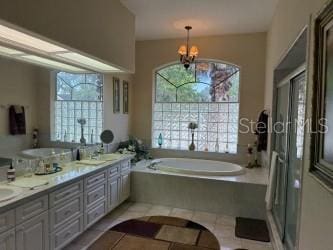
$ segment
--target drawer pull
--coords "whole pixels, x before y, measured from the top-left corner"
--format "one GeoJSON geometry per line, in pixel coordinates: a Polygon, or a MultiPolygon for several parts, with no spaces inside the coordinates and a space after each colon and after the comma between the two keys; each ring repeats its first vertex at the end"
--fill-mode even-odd
{"type": "Polygon", "coordinates": [[[67,238],[72,235],[71,231],[69,231],[65,234],[64,238],[67,238]]]}
{"type": "Polygon", "coordinates": [[[65,216],[69,216],[67,215],[71,214],[71,210],[67,210],[65,213],[65,216]]]}
{"type": "Polygon", "coordinates": [[[99,196],[99,194],[95,194],[94,197],[96,200],[99,196]]]}

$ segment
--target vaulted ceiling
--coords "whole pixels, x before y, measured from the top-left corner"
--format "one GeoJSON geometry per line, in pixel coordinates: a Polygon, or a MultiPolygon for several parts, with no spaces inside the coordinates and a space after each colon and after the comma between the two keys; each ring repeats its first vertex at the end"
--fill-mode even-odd
{"type": "Polygon", "coordinates": [[[120,0],[136,17],[136,40],[142,40],[161,39],[183,37],[185,36],[184,26],[189,25],[193,26],[191,36],[198,36],[245,33],[260,32],[267,31],[273,17],[275,8],[278,0],[120,0]]]}

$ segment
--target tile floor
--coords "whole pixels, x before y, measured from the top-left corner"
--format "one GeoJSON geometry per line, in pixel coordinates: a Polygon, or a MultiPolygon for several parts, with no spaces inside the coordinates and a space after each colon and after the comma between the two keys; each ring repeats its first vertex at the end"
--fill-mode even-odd
{"type": "Polygon", "coordinates": [[[64,250],[84,250],[107,230],[113,226],[125,220],[147,216],[160,215],[178,217],[194,221],[204,226],[213,232],[219,241],[220,242],[221,250],[231,250],[239,248],[242,248],[250,250],[273,250],[272,244],[268,243],[260,242],[236,238],[234,234],[235,218],[229,216],[218,214],[204,212],[171,207],[144,203],[136,203],[126,202],[107,215],[67,246],[64,250]]]}

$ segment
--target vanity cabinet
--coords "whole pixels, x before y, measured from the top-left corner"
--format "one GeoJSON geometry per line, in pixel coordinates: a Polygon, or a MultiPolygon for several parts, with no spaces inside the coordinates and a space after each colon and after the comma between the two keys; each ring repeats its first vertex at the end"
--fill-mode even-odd
{"type": "Polygon", "coordinates": [[[15,248],[15,229],[13,229],[6,232],[1,233],[0,236],[0,250],[14,250],[15,248]]]}
{"type": "Polygon", "coordinates": [[[50,209],[49,216],[50,224],[49,228],[50,236],[50,250],[56,249],[57,250],[62,248],[83,232],[84,226],[83,222],[84,206],[84,196],[83,192],[84,188],[83,182],[82,180],[66,186],[55,191],[49,194],[50,204],[50,209]]]}
{"type": "Polygon", "coordinates": [[[108,211],[110,211],[117,206],[120,202],[120,198],[121,182],[121,178],[119,174],[118,176],[114,176],[108,180],[108,211]]]}
{"type": "Polygon", "coordinates": [[[1,214],[0,215],[0,234],[14,227],[15,227],[15,212],[14,210],[10,210],[5,212],[1,214]]]}
{"type": "Polygon", "coordinates": [[[22,204],[13,209],[0,213],[0,250],[60,250],[113,209],[130,196],[130,163],[128,159],[121,162],[105,167],[100,171],[94,171],[93,174],[87,175],[60,188],[54,188],[51,192],[22,204]]]}
{"type": "Polygon", "coordinates": [[[39,215],[32,218],[21,224],[16,226],[16,250],[49,250],[49,236],[48,215],[47,211],[39,215]]]}
{"type": "Polygon", "coordinates": [[[121,189],[120,202],[122,202],[126,200],[130,195],[130,172],[126,172],[121,174],[121,189]]]}

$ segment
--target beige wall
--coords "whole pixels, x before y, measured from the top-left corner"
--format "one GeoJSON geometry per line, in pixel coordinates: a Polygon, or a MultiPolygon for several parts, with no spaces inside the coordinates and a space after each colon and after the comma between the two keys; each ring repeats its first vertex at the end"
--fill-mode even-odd
{"type": "Polygon", "coordinates": [[[0,155],[5,156],[14,154],[19,150],[28,146],[31,142],[31,133],[34,128],[37,127],[37,87],[36,76],[38,71],[37,67],[27,64],[15,61],[9,60],[3,57],[0,57],[0,105],[3,105],[7,107],[0,107],[0,155]],[[26,120],[26,127],[27,135],[14,135],[16,136],[9,135],[8,105],[14,105],[12,104],[25,106],[26,120]]]}
{"type": "MultiPolygon", "coordinates": [[[[266,33],[257,33],[253,34],[217,36],[195,38],[191,39],[191,43],[197,45],[200,51],[200,58],[205,59],[215,59],[220,60],[238,65],[241,69],[240,102],[240,117],[245,117],[251,119],[256,120],[259,112],[263,109],[264,105],[265,58],[266,38],[266,33]]],[[[179,60],[177,54],[178,47],[184,43],[184,39],[172,39],[168,40],[141,41],[136,43],[136,69],[133,101],[134,105],[133,109],[132,132],[133,134],[149,143],[151,139],[152,108],[152,98],[153,70],[162,65],[179,60]]],[[[255,137],[250,134],[241,134],[239,137],[239,145],[244,147],[249,143],[253,143],[255,137]]]]}
{"type": "Polygon", "coordinates": [[[33,2],[24,0],[1,0],[0,18],[53,40],[81,51],[87,53],[121,67],[131,72],[135,71],[135,19],[133,14],[129,11],[117,0],[100,0],[96,1],[86,0],[75,1],[61,0],[34,0],[33,2]]]}
{"type": "MultiPolygon", "coordinates": [[[[333,204],[333,195],[313,178],[308,171],[310,165],[309,161],[310,149],[309,143],[310,135],[308,134],[305,139],[305,153],[303,170],[302,193],[302,207],[300,225],[300,235],[299,250],[324,250],[331,249],[333,245],[332,231],[333,225],[333,216],[332,212],[333,204]]],[[[274,68],[279,62],[285,52],[290,46],[304,26],[310,22],[310,15],[317,13],[326,0],[280,0],[270,29],[268,33],[267,44],[266,86],[265,93],[265,105],[268,109],[272,107],[273,84],[273,72],[274,68]]],[[[312,67],[308,67],[308,89],[307,100],[312,100],[312,92],[313,82],[311,77],[313,72],[312,67]]],[[[313,33],[311,31],[309,62],[310,66],[313,61],[313,33]]],[[[309,118],[312,108],[310,102],[307,103],[307,114],[309,118]]]]}

